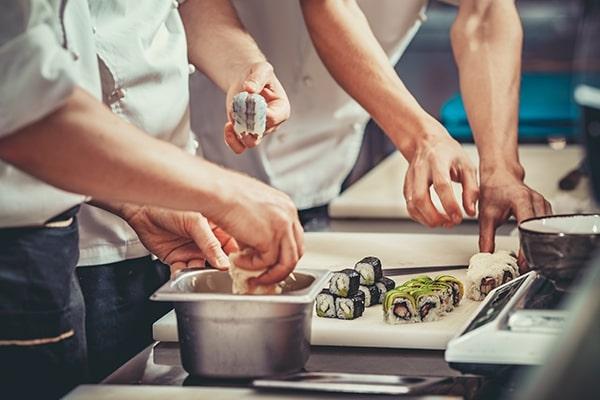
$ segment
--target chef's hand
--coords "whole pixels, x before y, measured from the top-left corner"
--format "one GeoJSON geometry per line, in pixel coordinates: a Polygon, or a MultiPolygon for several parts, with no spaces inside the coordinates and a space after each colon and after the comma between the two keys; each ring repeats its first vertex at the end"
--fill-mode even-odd
{"type": "MultiPolygon", "coordinates": [[[[495,229],[506,222],[513,214],[518,222],[534,217],[552,214],[551,204],[540,194],[523,183],[524,174],[522,170],[511,172],[506,168],[497,168],[492,171],[481,171],[481,178],[479,208],[479,247],[481,252],[495,252],[495,229]]],[[[523,266],[523,258],[520,253],[519,264],[523,266]]]]}
{"type": "Polygon", "coordinates": [[[427,139],[421,140],[403,153],[409,162],[409,166],[404,183],[404,193],[409,214],[413,219],[427,226],[432,227],[442,226],[451,227],[461,222],[463,215],[461,208],[453,192],[452,182],[460,182],[462,186],[462,202],[465,212],[469,215],[474,216],[476,212],[476,204],[478,196],[477,177],[476,171],[469,158],[458,142],[456,142],[438,122],[432,119],[427,135],[427,139]],[[435,207],[431,199],[430,190],[431,184],[441,201],[444,211],[443,213],[435,207]]]}
{"type": "Polygon", "coordinates": [[[290,104],[284,89],[274,73],[273,68],[268,62],[260,62],[251,65],[248,71],[242,76],[238,82],[231,86],[227,92],[226,101],[226,106],[228,121],[225,125],[224,130],[224,136],[226,144],[237,154],[240,154],[248,148],[256,147],[261,140],[251,135],[245,135],[241,141],[237,136],[233,128],[232,115],[232,105],[233,97],[240,92],[245,91],[252,93],[257,93],[263,96],[267,103],[266,129],[265,134],[274,132],[276,128],[288,119],[290,115],[290,104]]]}
{"type": "Polygon", "coordinates": [[[227,233],[209,221],[201,213],[177,211],[162,208],[130,205],[123,205],[120,214],[136,232],[143,245],[164,263],[170,266],[172,274],[181,269],[188,268],[203,268],[207,259],[213,267],[226,270],[230,265],[227,254],[238,251],[238,246],[235,240],[227,233]]]}
{"type": "Polygon", "coordinates": [[[303,230],[298,218],[297,210],[294,204],[287,195],[262,183],[247,177],[241,177],[244,179],[243,192],[227,194],[230,199],[227,207],[219,207],[216,214],[215,220],[235,238],[243,251],[236,258],[234,262],[238,267],[251,270],[267,270],[253,282],[258,285],[276,283],[286,278],[293,270],[304,252],[303,235],[303,230]]]}

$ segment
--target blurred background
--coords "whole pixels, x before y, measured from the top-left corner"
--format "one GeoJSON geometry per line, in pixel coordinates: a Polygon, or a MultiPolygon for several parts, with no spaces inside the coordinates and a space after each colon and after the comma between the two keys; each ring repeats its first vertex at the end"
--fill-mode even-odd
{"type": "MultiPolygon", "coordinates": [[[[581,72],[592,67],[589,60],[581,61],[582,43],[581,34],[584,10],[594,0],[518,0],[517,4],[524,29],[523,70],[521,93],[519,139],[521,143],[548,143],[557,148],[579,140],[581,112],[573,97],[574,86],[581,80],[581,72]]],[[[453,136],[461,142],[473,142],[459,93],[458,75],[451,48],[449,33],[457,11],[455,7],[438,2],[430,2],[426,21],[395,68],[404,82],[424,108],[441,121],[453,136]]],[[[367,127],[362,150],[355,168],[344,184],[345,189],[394,151],[394,147],[374,122],[370,121],[367,127]]]]}

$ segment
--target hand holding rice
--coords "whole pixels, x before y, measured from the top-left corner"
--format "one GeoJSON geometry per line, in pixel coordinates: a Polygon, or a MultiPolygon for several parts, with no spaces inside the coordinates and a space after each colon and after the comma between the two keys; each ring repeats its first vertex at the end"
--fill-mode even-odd
{"type": "Polygon", "coordinates": [[[267,269],[257,270],[248,270],[236,266],[235,262],[235,257],[233,254],[229,256],[231,265],[228,272],[232,280],[232,294],[251,295],[264,295],[281,294],[282,289],[280,284],[260,285],[255,285],[250,283],[250,280],[263,274],[267,269]]]}

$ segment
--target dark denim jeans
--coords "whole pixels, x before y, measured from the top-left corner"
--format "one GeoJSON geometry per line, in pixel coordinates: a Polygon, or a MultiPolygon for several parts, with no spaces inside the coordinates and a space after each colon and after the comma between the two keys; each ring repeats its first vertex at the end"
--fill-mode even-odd
{"type": "Polygon", "coordinates": [[[101,380],[140,351],[152,343],[152,324],[172,308],[170,304],[149,301],[150,295],[169,279],[170,272],[167,266],[148,257],[144,257],[105,265],[81,267],[76,269],[86,306],[86,322],[87,344],[90,376],[94,382],[101,380]]]}
{"type": "MultiPolygon", "coordinates": [[[[1,398],[38,399],[50,399],[59,397],[87,378],[86,342],[84,325],[85,313],[82,296],[74,272],[78,257],[78,231],[76,218],[69,226],[58,228],[41,227],[0,229],[0,394],[1,398]]],[[[62,221],[75,216],[78,208],[74,208],[54,219],[62,221]]]]}

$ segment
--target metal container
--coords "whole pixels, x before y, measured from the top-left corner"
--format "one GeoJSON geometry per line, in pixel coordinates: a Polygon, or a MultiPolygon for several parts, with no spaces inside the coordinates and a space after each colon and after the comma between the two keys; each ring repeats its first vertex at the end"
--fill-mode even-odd
{"type": "Polygon", "coordinates": [[[184,270],[152,295],[152,300],[174,302],[177,320],[181,357],[184,368],[189,374],[217,378],[249,378],[270,376],[297,372],[303,368],[310,354],[310,340],[313,305],[316,296],[326,284],[329,274],[327,270],[299,269],[284,281],[282,295],[232,295],[232,282],[227,272],[212,270],[184,270]]]}

